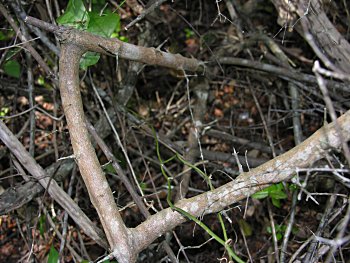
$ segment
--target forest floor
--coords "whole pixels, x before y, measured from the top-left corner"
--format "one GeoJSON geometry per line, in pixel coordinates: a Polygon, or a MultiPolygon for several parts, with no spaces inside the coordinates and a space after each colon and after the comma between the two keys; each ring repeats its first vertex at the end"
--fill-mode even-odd
{"type": "MultiPolygon", "coordinates": [[[[147,65],[137,65],[137,72],[131,73],[132,67],[128,61],[102,55],[98,63],[80,72],[81,90],[86,115],[91,122],[99,126],[98,132],[110,148],[135,186],[135,180],[110,128],[102,121],[104,113],[97,97],[101,97],[128,153],[138,184],[151,208],[151,214],[167,206],[167,183],[161,171],[154,138],[143,126],[153,127],[163,140],[160,149],[163,160],[173,157],[174,149],[210,176],[213,186],[218,187],[232,180],[243,170],[247,171],[289,150],[312,134],[326,123],[331,122],[323,96],[316,83],[307,82],[298,76],[314,76],[312,69],[317,56],[293,27],[287,29],[277,24],[278,14],[273,4],[268,0],[248,1],[206,1],[167,1],[148,17],[147,24],[144,20],[125,31],[124,27],[137,16],[127,3],[116,9],[112,1],[106,1],[108,7],[120,15],[120,27],[119,38],[134,44],[156,47],[163,51],[180,54],[206,62],[207,76],[147,65]],[[224,64],[222,59],[231,57],[256,63],[245,66],[224,64]],[[295,79],[274,70],[280,68],[297,73],[295,79]],[[287,57],[288,65],[278,57],[276,49],[287,57]],[[267,63],[274,66],[272,72],[262,69],[267,63]],[[233,17],[231,6],[237,11],[237,17],[233,17]],[[299,119],[299,127],[295,123],[293,118],[299,119]]],[[[326,158],[295,174],[297,181],[280,183],[257,195],[230,206],[222,213],[227,236],[235,252],[246,262],[280,262],[282,247],[286,252],[284,262],[325,262],[329,249],[329,244],[315,240],[315,236],[333,240],[341,227],[345,228],[345,236],[349,234],[349,227],[340,225],[346,213],[349,199],[349,186],[333,179],[336,172],[348,179],[350,173],[342,152],[332,150],[326,158]],[[292,227],[291,235],[285,236],[288,227],[292,227]],[[290,224],[291,213],[295,220],[290,224]]],[[[73,154],[57,85],[53,79],[47,78],[43,69],[34,61],[31,67],[34,81],[33,102],[28,96],[28,66],[25,52],[20,46],[0,50],[0,117],[41,165],[45,169],[73,154]],[[35,130],[32,135],[29,112],[34,112],[35,130]],[[36,109],[23,113],[34,105],[36,109]]],[[[56,234],[65,227],[67,243],[84,259],[94,261],[106,252],[93,242],[65,213],[46,193],[42,192],[20,207],[9,211],[1,210],[0,225],[0,262],[45,262],[53,247],[60,252],[61,238],[56,234]]],[[[193,222],[189,221],[175,228],[168,243],[181,262],[223,262],[227,259],[224,248],[193,222]]],[[[143,219],[124,186],[115,176],[115,172],[98,146],[97,154],[106,173],[125,223],[129,227],[137,226],[143,219]]],[[[56,180],[72,197],[93,222],[100,224],[83,182],[76,168],[71,168],[68,175],[56,180]]],[[[8,149],[0,142],[0,192],[24,184],[18,165],[8,149]]],[[[350,40],[350,16],[345,1],[331,1],[325,7],[327,15],[345,39],[350,40]]],[[[58,16],[54,5],[47,7],[44,1],[25,1],[23,7],[29,15],[50,22],[50,9],[54,18],[58,16]]],[[[166,163],[167,172],[173,177],[173,199],[178,198],[182,175],[188,173],[186,164],[176,158],[166,163]]],[[[52,71],[58,76],[58,57],[38,40],[30,42],[43,58],[52,71]]],[[[139,262],[168,262],[166,253],[155,243],[139,255],[139,262]]],[[[19,42],[6,19],[0,19],[0,44],[3,49],[19,42]]],[[[187,198],[209,190],[206,181],[192,169],[187,198]]],[[[338,116],[348,108],[349,91],[333,95],[333,103],[338,116]]],[[[350,262],[349,239],[338,249],[331,262],[350,262]]],[[[200,218],[212,230],[222,237],[222,225],[215,214],[200,218]]],[[[61,250],[62,262],[73,262],[77,259],[67,247],[61,250]]],[[[67,1],[59,1],[59,10],[65,10],[67,1]]],[[[53,35],[48,34],[50,41],[58,45],[53,35]]],[[[7,7],[11,16],[17,20],[11,7],[7,7]]]]}

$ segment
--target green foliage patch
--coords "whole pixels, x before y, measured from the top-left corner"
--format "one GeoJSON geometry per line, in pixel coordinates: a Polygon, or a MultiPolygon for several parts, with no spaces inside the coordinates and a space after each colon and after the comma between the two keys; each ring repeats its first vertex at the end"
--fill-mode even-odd
{"type": "MultiPolygon", "coordinates": [[[[82,0],[70,0],[64,13],[64,14],[57,18],[57,23],[61,25],[73,27],[80,30],[84,30],[91,33],[108,38],[118,34],[120,31],[120,18],[118,14],[112,12],[108,9],[104,9],[99,12],[95,11],[88,11],[85,6],[82,0]]],[[[80,62],[80,67],[85,70],[90,66],[95,65],[99,60],[100,54],[93,52],[86,52],[83,56],[80,62]]],[[[92,10],[99,9],[103,1],[93,1],[92,10]]]]}
{"type": "Polygon", "coordinates": [[[59,254],[57,250],[52,246],[51,245],[50,251],[48,257],[48,261],[46,262],[51,263],[57,263],[59,259],[59,254]]]}
{"type": "Polygon", "coordinates": [[[18,78],[20,77],[21,67],[19,63],[15,60],[10,60],[6,62],[5,61],[3,68],[4,72],[8,75],[12,77],[18,78]]]}
{"type": "Polygon", "coordinates": [[[281,207],[280,199],[286,199],[287,197],[284,187],[282,183],[277,183],[279,184],[274,184],[252,195],[253,198],[258,199],[263,199],[267,197],[270,197],[273,205],[279,208],[281,207]]]}
{"type": "MultiPolygon", "coordinates": [[[[287,226],[285,225],[276,225],[275,227],[276,237],[279,242],[282,239],[285,232],[287,228],[287,226]]],[[[292,227],[292,233],[295,234],[298,232],[298,228],[296,227],[292,227]]],[[[272,229],[270,225],[268,228],[267,226],[267,232],[270,234],[272,234],[272,229]]]]}

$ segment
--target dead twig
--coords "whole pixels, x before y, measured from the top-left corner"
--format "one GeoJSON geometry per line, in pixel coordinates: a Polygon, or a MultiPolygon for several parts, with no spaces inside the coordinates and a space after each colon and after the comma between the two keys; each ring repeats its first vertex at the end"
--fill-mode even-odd
{"type": "Polygon", "coordinates": [[[33,177],[38,180],[41,185],[46,188],[51,197],[65,209],[73,220],[79,225],[80,225],[86,234],[88,235],[100,245],[107,249],[108,247],[106,242],[104,239],[104,235],[102,231],[95,226],[79,207],[58,185],[55,180],[50,180],[46,173],[42,168],[33,158],[26,150],[23,146],[0,119],[0,138],[16,157],[20,162],[33,177]]]}

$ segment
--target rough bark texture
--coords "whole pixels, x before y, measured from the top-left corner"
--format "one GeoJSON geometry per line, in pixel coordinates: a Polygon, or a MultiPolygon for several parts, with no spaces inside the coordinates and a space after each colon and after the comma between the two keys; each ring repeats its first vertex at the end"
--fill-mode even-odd
{"type": "MultiPolygon", "coordinates": [[[[135,261],[138,253],[167,231],[171,230],[186,220],[182,215],[168,208],[157,213],[135,228],[131,229],[126,228],[118,211],[110,188],[101,168],[89,138],[85,122],[82,102],[79,89],[79,59],[86,50],[108,54],[135,61],[179,69],[196,71],[202,66],[202,62],[194,59],[190,59],[149,48],[140,47],[133,45],[92,35],[88,33],[66,28],[40,24],[34,19],[27,18],[27,21],[57,34],[63,42],[60,61],[60,86],[62,101],[67,120],[76,161],[88,190],[90,198],[98,213],[114,256],[122,263],[135,261]]],[[[197,217],[207,214],[217,212],[234,203],[245,198],[271,184],[288,180],[297,172],[298,168],[308,167],[318,160],[324,157],[329,149],[338,148],[343,142],[339,139],[350,140],[350,110],[338,119],[338,124],[342,133],[342,137],[338,134],[334,123],[325,126],[301,144],[284,154],[248,172],[242,174],[233,181],[213,190],[188,199],[184,199],[178,202],[176,206],[197,217]]],[[[339,49],[343,42],[327,23],[327,18],[322,15],[316,0],[311,0],[312,6],[317,11],[314,19],[310,13],[306,16],[309,23],[313,27],[311,31],[315,39],[322,44],[321,47],[338,67],[343,71],[348,70],[343,63],[348,64],[350,56],[339,49]],[[329,35],[318,30],[327,28],[338,44],[332,47],[329,35]]],[[[288,4],[288,8],[302,17],[301,10],[305,12],[305,6],[289,6],[289,1],[272,1],[279,6],[285,8],[284,4],[288,4]]],[[[283,73],[289,77],[308,82],[314,82],[314,78],[310,79],[305,75],[283,73]]],[[[219,59],[221,63],[232,64],[237,63],[232,59],[219,59]]],[[[241,61],[241,65],[248,65],[248,60],[241,61]]],[[[346,45],[344,52],[348,52],[346,45]]],[[[261,64],[255,66],[259,68],[261,64]]]]}
{"type": "MultiPolygon", "coordinates": [[[[301,26],[301,22],[305,22],[307,29],[311,34],[318,47],[331,61],[337,67],[343,71],[349,73],[350,71],[349,65],[350,63],[350,44],[337,30],[327,16],[323,9],[322,1],[316,0],[300,0],[294,3],[294,1],[284,0],[270,0],[276,8],[279,17],[278,22],[282,27],[286,27],[286,29],[290,30],[295,28],[301,36],[305,36],[304,31],[301,26]]],[[[305,38],[308,42],[311,40],[305,38]]]]}
{"type": "MultiPolygon", "coordinates": [[[[318,160],[324,157],[329,149],[336,149],[340,147],[342,143],[336,130],[334,122],[320,129],[305,141],[284,154],[279,156],[248,172],[242,174],[233,181],[218,188],[213,191],[207,192],[189,199],[183,199],[174,205],[186,211],[196,217],[200,217],[204,215],[220,211],[227,206],[239,201],[264,188],[271,184],[288,180],[297,173],[298,169],[308,167],[318,160]]],[[[182,215],[168,208],[152,216],[146,221],[134,229],[135,245],[140,252],[162,234],[187,220],[182,215]]],[[[350,140],[350,111],[348,111],[337,120],[345,140],[350,140]]]]}
{"type": "Polygon", "coordinates": [[[61,55],[59,64],[60,74],[60,90],[63,106],[69,129],[71,141],[75,158],[78,164],[81,175],[87,188],[92,203],[96,209],[106,234],[109,243],[112,249],[118,248],[118,252],[117,257],[120,262],[132,262],[135,256],[129,248],[129,232],[125,226],[119,213],[112,192],[101,168],[93,147],[86,127],[82,101],[79,86],[79,63],[81,55],[86,51],[80,47],[74,44],[62,44],[61,55]]]}
{"type": "Polygon", "coordinates": [[[70,28],[54,26],[32,17],[27,17],[25,22],[53,32],[63,41],[74,43],[88,50],[105,54],[118,56],[120,58],[145,63],[149,65],[156,65],[180,70],[199,71],[204,71],[204,62],[191,58],[186,58],[179,54],[175,54],[164,52],[154,48],[149,48],[135,45],[123,42],[117,39],[110,39],[88,33],[70,28]]]}

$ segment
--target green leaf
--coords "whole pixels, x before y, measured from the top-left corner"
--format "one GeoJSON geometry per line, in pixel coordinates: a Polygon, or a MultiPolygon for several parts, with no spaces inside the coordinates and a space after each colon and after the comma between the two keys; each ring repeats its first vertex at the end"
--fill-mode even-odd
{"type": "Polygon", "coordinates": [[[253,198],[258,199],[262,199],[267,197],[268,196],[272,198],[273,199],[283,199],[287,198],[287,194],[285,192],[284,187],[282,183],[278,183],[280,184],[274,184],[252,195],[253,198]]]}
{"type": "Polygon", "coordinates": [[[267,197],[269,193],[268,188],[266,188],[262,190],[253,194],[254,195],[250,196],[256,199],[262,199],[267,197]]]}
{"type": "Polygon", "coordinates": [[[0,32],[0,41],[6,40],[7,38],[5,34],[1,31],[0,32]]]}
{"type": "Polygon", "coordinates": [[[20,77],[21,67],[19,63],[15,60],[8,60],[4,65],[4,72],[8,75],[12,77],[18,78],[20,77]]]}
{"type": "Polygon", "coordinates": [[[285,189],[283,184],[281,183],[277,183],[279,184],[275,184],[277,190],[279,190],[284,191],[285,189]]]}
{"type": "Polygon", "coordinates": [[[276,233],[277,242],[278,241],[280,241],[281,240],[283,236],[282,233],[276,233]]]}
{"type": "MultiPolygon", "coordinates": [[[[281,231],[278,225],[275,226],[276,237],[278,241],[281,240],[282,236],[283,238],[283,233],[285,233],[281,231]]],[[[268,226],[267,228],[267,232],[270,234],[272,234],[272,230],[271,226],[268,226]]]]}
{"type": "Polygon", "coordinates": [[[86,10],[82,0],[69,0],[69,2],[65,11],[64,14],[57,18],[57,23],[63,25],[76,27],[74,28],[82,28],[85,22],[87,22],[89,18],[86,10]]]}
{"type": "Polygon", "coordinates": [[[288,188],[289,188],[289,190],[293,192],[294,191],[298,189],[298,186],[295,184],[290,184],[288,188]]]}
{"type": "MultiPolygon", "coordinates": [[[[109,12],[100,16],[98,12],[87,12],[82,0],[69,0],[67,7],[64,14],[58,18],[57,17],[57,22],[62,25],[72,26],[78,29],[85,29],[89,32],[98,35],[106,37],[110,37],[114,31],[120,31],[120,20],[119,15],[109,12]]],[[[96,53],[92,52],[86,52],[83,56],[80,62],[80,68],[86,70],[90,66],[94,65],[99,61],[100,55],[96,53]]],[[[97,0],[92,3],[94,8],[105,2],[105,0],[97,0]]]]}
{"type": "MultiPolygon", "coordinates": [[[[92,1],[91,9],[88,10],[91,11],[101,12],[101,10],[106,10],[110,8],[106,8],[106,2],[109,2],[106,0],[90,0],[88,1],[92,1]]],[[[120,1],[118,1],[118,5],[120,6],[120,1]]]]}
{"type": "Polygon", "coordinates": [[[43,238],[44,237],[45,229],[45,223],[46,219],[44,214],[43,213],[40,217],[39,222],[39,226],[40,234],[43,238]]]}
{"type": "Polygon", "coordinates": [[[86,52],[82,57],[80,61],[80,68],[84,69],[85,70],[90,66],[95,65],[98,61],[100,57],[100,54],[93,52],[86,52]]]}
{"type": "Polygon", "coordinates": [[[140,185],[141,189],[144,190],[147,188],[147,184],[143,182],[141,182],[140,185]]]}
{"type": "Polygon", "coordinates": [[[272,229],[271,226],[269,226],[266,228],[268,233],[271,234],[272,233],[272,229]]]}
{"type": "Polygon", "coordinates": [[[89,15],[90,19],[87,27],[87,31],[94,34],[106,37],[110,37],[115,30],[119,27],[120,29],[120,20],[118,15],[114,13],[108,13],[101,16],[96,12],[90,12],[89,15]]]}
{"type": "Polygon", "coordinates": [[[92,0],[93,5],[97,4],[102,5],[104,5],[106,1],[107,0],[92,0]]]}
{"type": "Polygon", "coordinates": [[[39,76],[37,81],[40,86],[44,86],[45,84],[45,78],[41,75],[39,76]]]}
{"type": "Polygon", "coordinates": [[[194,32],[190,29],[189,28],[185,28],[184,31],[185,31],[186,39],[188,39],[192,37],[193,35],[194,37],[194,32]]]}
{"type": "Polygon", "coordinates": [[[0,31],[0,41],[7,40],[7,37],[4,32],[0,31]]]}
{"type": "Polygon", "coordinates": [[[283,232],[285,230],[285,226],[283,224],[282,226],[277,224],[276,223],[275,228],[276,233],[279,232],[283,232]]]}
{"type": "Polygon", "coordinates": [[[246,221],[242,219],[241,218],[238,222],[245,236],[247,237],[251,236],[253,231],[251,226],[246,221]]]}
{"type": "Polygon", "coordinates": [[[282,183],[278,183],[278,184],[273,185],[269,187],[269,196],[274,199],[283,199],[287,198],[287,193],[286,195],[284,187],[282,183]]]}
{"type": "Polygon", "coordinates": [[[285,199],[287,198],[287,194],[285,192],[278,190],[277,191],[273,191],[269,192],[269,196],[274,199],[285,199]]]}
{"type": "Polygon", "coordinates": [[[116,173],[116,171],[113,166],[112,163],[110,163],[104,166],[104,168],[105,172],[110,173],[116,173]]]}
{"type": "Polygon", "coordinates": [[[59,258],[59,254],[57,250],[52,246],[51,246],[49,254],[47,263],[57,263],[59,258]]]}
{"type": "Polygon", "coordinates": [[[0,30],[0,41],[8,40],[14,37],[15,36],[15,32],[11,29],[2,29],[4,30],[0,30]]]}
{"type": "Polygon", "coordinates": [[[281,206],[281,204],[280,199],[272,198],[271,197],[272,203],[275,207],[280,208],[281,206]]]}
{"type": "Polygon", "coordinates": [[[0,108],[0,117],[4,117],[5,116],[9,113],[10,109],[7,107],[4,107],[0,108]]]}
{"type": "Polygon", "coordinates": [[[129,43],[129,39],[127,37],[123,36],[120,36],[118,37],[119,39],[120,40],[127,43],[128,41],[129,43]]]}

